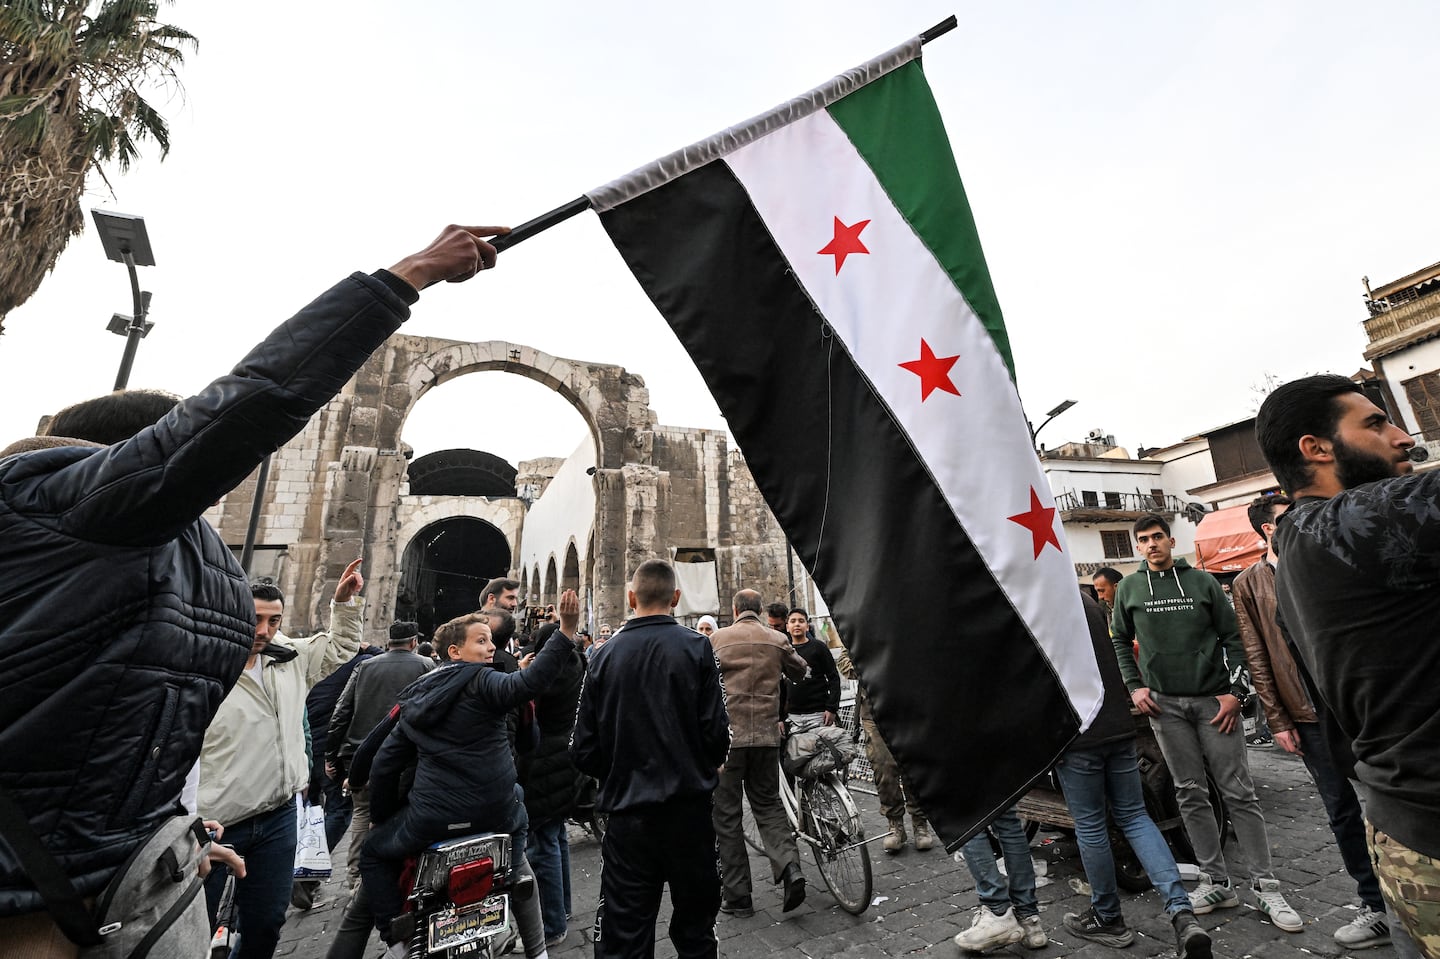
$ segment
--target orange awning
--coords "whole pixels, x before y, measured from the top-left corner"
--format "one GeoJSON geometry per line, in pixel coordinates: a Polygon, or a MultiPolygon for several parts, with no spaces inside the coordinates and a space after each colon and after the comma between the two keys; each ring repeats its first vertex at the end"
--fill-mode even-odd
{"type": "Polygon", "coordinates": [[[1266,551],[1264,541],[1250,525],[1247,506],[1235,506],[1207,514],[1195,530],[1195,566],[1214,574],[1238,573],[1264,558],[1266,551]]]}

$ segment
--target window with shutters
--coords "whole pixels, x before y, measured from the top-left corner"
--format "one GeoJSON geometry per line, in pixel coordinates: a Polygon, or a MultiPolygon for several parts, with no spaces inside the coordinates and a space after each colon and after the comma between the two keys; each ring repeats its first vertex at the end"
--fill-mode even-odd
{"type": "Polygon", "coordinates": [[[1402,382],[1408,399],[1416,418],[1423,440],[1440,440],[1440,371],[1436,371],[1402,382]]]}
{"type": "Polygon", "coordinates": [[[1082,506],[1089,508],[1098,508],[1099,502],[1096,491],[1081,491],[1082,506]]]}
{"type": "Polygon", "coordinates": [[[1122,497],[1120,493],[1116,492],[1105,492],[1104,495],[1106,508],[1119,510],[1123,508],[1122,497]]]}
{"type": "Polygon", "coordinates": [[[1126,530],[1100,530],[1102,541],[1103,552],[1106,559],[1124,559],[1133,558],[1133,548],[1131,534],[1126,530]]]}

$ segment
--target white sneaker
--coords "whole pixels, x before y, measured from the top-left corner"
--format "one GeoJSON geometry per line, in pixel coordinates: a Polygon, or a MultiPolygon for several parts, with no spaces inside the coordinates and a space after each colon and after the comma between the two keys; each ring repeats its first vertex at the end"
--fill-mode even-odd
{"type": "Polygon", "coordinates": [[[405,959],[409,953],[408,943],[398,942],[393,944],[389,945],[385,953],[385,959],[405,959]]]}
{"type": "Polygon", "coordinates": [[[1276,879],[1257,879],[1254,884],[1254,891],[1257,898],[1257,908],[1267,915],[1275,926],[1286,932],[1297,932],[1302,931],[1304,924],[1300,916],[1288,903],[1279,891],[1280,885],[1276,879]]]}
{"type": "Polygon", "coordinates": [[[1336,930],[1333,936],[1336,942],[1353,949],[1366,948],[1391,943],[1391,936],[1386,915],[1382,912],[1376,912],[1363,904],[1358,913],[1350,922],[1336,930]]]}
{"type": "Polygon", "coordinates": [[[955,944],[961,949],[977,952],[985,952],[1022,941],[1027,935],[1016,918],[1013,906],[1000,915],[996,915],[987,907],[983,905],[975,913],[971,926],[954,937],[955,944]]]}
{"type": "Polygon", "coordinates": [[[1209,874],[1202,872],[1199,875],[1199,884],[1189,895],[1191,910],[1197,915],[1207,914],[1218,908],[1231,908],[1239,905],[1239,899],[1232,886],[1228,883],[1223,885],[1212,882],[1209,874]]]}
{"type": "Polygon", "coordinates": [[[1025,947],[1031,949],[1038,949],[1045,948],[1049,943],[1048,936],[1042,924],[1038,914],[1019,920],[1024,935],[1022,941],[1025,947]]]}

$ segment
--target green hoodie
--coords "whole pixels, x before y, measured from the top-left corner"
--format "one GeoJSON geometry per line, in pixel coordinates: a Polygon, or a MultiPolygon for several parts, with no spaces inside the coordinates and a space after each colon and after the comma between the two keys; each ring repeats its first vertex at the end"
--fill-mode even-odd
{"type": "Polygon", "coordinates": [[[1111,628],[1117,659],[1130,692],[1146,686],[1157,693],[1181,696],[1242,695],[1248,690],[1245,683],[1246,661],[1233,610],[1217,580],[1208,573],[1191,568],[1183,559],[1177,559],[1171,570],[1153,571],[1147,566],[1125,578],[1118,584],[1111,628]],[[1139,668],[1130,643],[1139,638],[1139,668]]]}

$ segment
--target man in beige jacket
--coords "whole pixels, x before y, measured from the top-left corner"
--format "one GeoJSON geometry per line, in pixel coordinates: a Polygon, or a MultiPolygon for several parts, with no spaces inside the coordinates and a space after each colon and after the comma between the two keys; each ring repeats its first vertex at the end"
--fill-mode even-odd
{"type": "MultiPolygon", "coordinates": [[[[206,733],[200,761],[199,810],[206,818],[228,823],[224,840],[246,859],[247,876],[234,887],[241,935],[240,959],[268,959],[273,955],[290,900],[297,835],[296,795],[309,780],[305,722],[305,702],[309,689],[357,653],[363,628],[363,605],[357,596],[364,585],[358,558],[347,567],[335,590],[330,630],[307,638],[289,638],[280,631],[284,610],[283,596],[276,586],[252,585],[256,611],[255,639],[244,673],[222,703],[206,733]]],[[[225,882],[226,869],[215,869],[205,883],[212,927],[225,882]]]]}
{"type": "Polygon", "coordinates": [[[783,636],[760,621],[761,595],[747,588],[735,594],[732,606],[734,624],[714,632],[710,639],[720,665],[731,728],[731,746],[714,795],[713,818],[722,872],[722,912],[742,917],[753,915],[749,861],[743,835],[742,797],[747,795],[768,856],[775,881],[784,883],[784,911],[789,911],[803,902],[805,891],[796,844],[779,799],[780,693],[782,674],[797,682],[806,676],[809,667],[783,636]]]}

